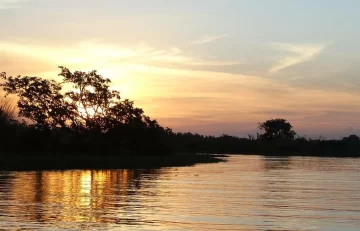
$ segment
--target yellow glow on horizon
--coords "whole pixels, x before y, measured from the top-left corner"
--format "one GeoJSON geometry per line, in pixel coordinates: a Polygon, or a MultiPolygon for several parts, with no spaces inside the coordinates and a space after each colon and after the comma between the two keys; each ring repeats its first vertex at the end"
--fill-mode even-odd
{"type": "MultiPolygon", "coordinates": [[[[0,52],[4,52],[10,60],[22,60],[21,65],[10,66],[9,74],[23,74],[49,78],[57,78],[58,71],[57,66],[62,65],[68,67],[72,71],[78,70],[83,71],[97,70],[101,75],[112,80],[112,89],[120,91],[122,99],[128,98],[135,101],[135,106],[143,108],[146,114],[163,122],[165,126],[173,126],[180,127],[184,122],[188,125],[211,124],[220,122],[233,123],[240,121],[253,124],[253,128],[259,121],[276,116],[282,116],[271,112],[289,112],[286,118],[301,126],[305,126],[303,120],[307,117],[317,118],[325,115],[326,111],[331,110],[338,105],[343,105],[345,111],[356,110],[360,108],[360,95],[343,91],[321,90],[300,87],[294,88],[277,79],[254,76],[216,72],[203,69],[193,69],[193,64],[202,62],[213,65],[221,65],[221,62],[205,61],[195,56],[186,55],[180,50],[174,48],[165,50],[156,49],[144,44],[128,48],[116,46],[90,43],[81,43],[77,46],[69,47],[52,47],[25,45],[0,41],[0,52]]],[[[317,123],[321,127],[325,127],[329,124],[323,125],[315,118],[312,123],[317,123]]]]}

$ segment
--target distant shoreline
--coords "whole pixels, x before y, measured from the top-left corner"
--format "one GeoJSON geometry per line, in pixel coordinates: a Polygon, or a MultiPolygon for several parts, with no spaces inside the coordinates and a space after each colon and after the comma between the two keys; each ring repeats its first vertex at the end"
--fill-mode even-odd
{"type": "Polygon", "coordinates": [[[53,171],[74,170],[97,169],[152,169],[168,167],[178,167],[193,166],[197,164],[205,164],[227,162],[226,158],[230,155],[258,156],[271,157],[309,157],[342,158],[360,158],[360,155],[346,153],[341,155],[327,155],[311,153],[299,153],[287,154],[279,152],[269,153],[263,153],[259,152],[255,153],[249,152],[244,152],[242,153],[233,153],[219,154],[211,153],[191,154],[191,153],[172,155],[159,156],[121,155],[116,156],[108,155],[101,156],[97,155],[37,155],[25,154],[0,155],[0,171],[39,171],[46,170],[53,171]]]}
{"type": "Polygon", "coordinates": [[[278,152],[271,153],[251,152],[245,152],[241,153],[228,153],[225,155],[235,155],[254,156],[274,157],[313,157],[336,158],[360,158],[360,153],[358,154],[351,153],[339,154],[325,154],[305,153],[295,153],[289,154],[278,152]]]}
{"type": "Polygon", "coordinates": [[[29,171],[52,170],[67,170],[102,169],[147,169],[167,167],[174,167],[191,166],[203,163],[217,163],[226,161],[225,159],[226,155],[221,155],[207,154],[203,155],[195,154],[177,154],[179,155],[157,156],[138,156],[134,155],[128,156],[100,156],[78,155],[51,155],[47,156],[41,155],[34,156],[30,155],[6,155],[0,156],[0,171],[29,171]]]}

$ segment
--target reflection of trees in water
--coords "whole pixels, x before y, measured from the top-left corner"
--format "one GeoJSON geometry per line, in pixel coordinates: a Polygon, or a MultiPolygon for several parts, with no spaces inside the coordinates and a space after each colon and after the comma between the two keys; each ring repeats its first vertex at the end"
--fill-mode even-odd
{"type": "MultiPolygon", "coordinates": [[[[346,180],[341,172],[348,171],[354,172],[354,168],[348,169],[352,161],[359,161],[353,159],[314,157],[263,157],[263,165],[264,167],[263,178],[259,183],[259,201],[262,202],[259,210],[264,219],[271,218],[266,222],[273,222],[273,218],[278,217],[280,225],[295,226],[298,224],[291,222],[301,219],[305,221],[311,216],[315,218],[319,211],[328,209],[328,202],[322,198],[332,198],[333,202],[337,196],[339,202],[345,198],[354,198],[354,190],[342,190],[338,185],[346,185],[350,175],[346,174],[346,180]],[[340,189],[342,193],[333,193],[340,189]],[[296,219],[291,218],[296,217],[296,219]]],[[[336,203],[332,209],[336,209],[336,203]]]]}
{"type": "Polygon", "coordinates": [[[262,217],[263,221],[270,225],[274,222],[274,216],[278,221],[283,226],[291,226],[291,212],[292,200],[297,195],[292,192],[291,185],[289,185],[289,179],[292,177],[289,174],[292,168],[292,157],[269,157],[263,156],[263,178],[259,183],[259,201],[262,201],[259,205],[260,216],[262,217]],[[288,215],[288,219],[286,218],[288,215]]]}
{"type": "Polygon", "coordinates": [[[290,169],[291,167],[291,157],[285,157],[287,156],[282,157],[278,157],[264,156],[263,159],[264,165],[264,169],[267,170],[287,169],[290,169]]]}
{"type": "Polygon", "coordinates": [[[8,172],[1,172],[0,175],[0,193],[3,193],[7,191],[7,187],[6,186],[10,184],[10,182],[13,178],[13,176],[8,172]]]}
{"type": "Polygon", "coordinates": [[[16,173],[13,178],[8,177],[6,181],[1,181],[4,187],[10,190],[7,194],[16,201],[17,206],[9,206],[4,210],[9,213],[20,215],[27,221],[51,221],[90,222],[135,223],[139,221],[141,214],[134,214],[134,209],[138,208],[142,204],[141,197],[145,195],[148,196],[156,196],[156,185],[147,182],[152,182],[157,179],[165,170],[119,170],[91,171],[86,171],[43,172],[25,173],[16,173]]]}
{"type": "Polygon", "coordinates": [[[358,164],[360,159],[344,158],[320,157],[294,157],[292,163],[292,167],[294,170],[298,170],[315,171],[313,172],[322,171],[339,171],[337,172],[349,171],[348,166],[351,166],[356,160],[358,164]]]}
{"type": "MultiPolygon", "coordinates": [[[[263,182],[262,187],[263,187],[262,191],[263,199],[267,200],[278,199],[283,200],[287,199],[288,194],[286,193],[288,189],[288,185],[286,183],[289,178],[289,169],[291,169],[291,157],[263,157],[264,169],[264,176],[265,180],[263,182]],[[277,171],[273,173],[269,172],[271,170],[286,170],[284,171],[277,171]]],[[[276,206],[275,204],[271,206],[276,206]]]]}
{"type": "MultiPolygon", "coordinates": [[[[10,183],[13,178],[12,174],[11,174],[8,172],[0,172],[0,201],[8,201],[9,197],[8,193],[7,193],[9,190],[9,185],[11,185],[11,183],[10,183]]],[[[1,210],[1,206],[0,208],[1,210]]]]}
{"type": "Polygon", "coordinates": [[[315,157],[304,157],[296,156],[298,157],[290,156],[273,157],[271,156],[263,156],[264,164],[264,170],[274,170],[285,169],[290,170],[296,171],[294,170],[319,171],[345,171],[349,170],[343,166],[349,166],[355,161],[360,162],[358,159],[347,158],[315,157]]]}

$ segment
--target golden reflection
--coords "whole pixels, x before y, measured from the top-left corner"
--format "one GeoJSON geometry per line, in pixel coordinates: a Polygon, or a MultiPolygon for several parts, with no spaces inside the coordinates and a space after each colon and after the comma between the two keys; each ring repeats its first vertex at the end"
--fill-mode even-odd
{"type": "Polygon", "coordinates": [[[91,201],[90,202],[91,192],[91,184],[92,176],[91,171],[85,171],[81,173],[80,181],[81,180],[81,193],[79,205],[82,206],[89,206],[91,201]]]}
{"type": "MultiPolygon", "coordinates": [[[[23,225],[25,230],[34,222],[46,228],[54,227],[66,230],[122,230],[168,230],[173,229],[190,230],[281,230],[312,230],[304,225],[308,220],[319,223],[335,221],[334,218],[352,220],[352,224],[358,226],[358,196],[360,188],[360,178],[357,170],[360,163],[358,159],[346,159],[301,157],[230,156],[229,162],[212,165],[197,165],[192,167],[172,168],[157,170],[130,170],[39,172],[12,172],[0,174],[0,226],[16,219],[16,225],[23,225]]],[[[336,221],[331,225],[340,225],[336,221]]]]}
{"type": "MultiPolygon", "coordinates": [[[[150,174],[159,175],[161,170],[109,170],[99,171],[87,170],[85,171],[69,171],[47,172],[38,172],[31,174],[16,173],[12,178],[11,194],[14,200],[23,205],[23,213],[27,220],[31,221],[35,220],[40,222],[53,220],[71,222],[105,222],[116,219],[116,217],[104,217],[98,212],[111,207],[116,207],[127,202],[129,192],[134,193],[141,193],[141,178],[142,174],[150,174]],[[46,211],[41,207],[47,203],[46,211]]],[[[15,215],[19,212],[18,209],[10,206],[7,210],[15,215]]]]}

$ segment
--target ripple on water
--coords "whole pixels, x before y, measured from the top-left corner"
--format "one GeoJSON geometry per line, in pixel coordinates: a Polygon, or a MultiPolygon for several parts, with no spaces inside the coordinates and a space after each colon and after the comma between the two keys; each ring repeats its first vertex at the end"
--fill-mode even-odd
{"type": "Polygon", "coordinates": [[[189,230],[326,230],[334,231],[341,230],[351,231],[360,229],[360,159],[354,159],[303,157],[283,157],[239,156],[229,156],[229,161],[225,163],[199,165],[192,167],[155,169],[151,170],[61,171],[26,172],[0,172],[0,230],[66,230],[70,229],[93,230],[189,230]]]}

